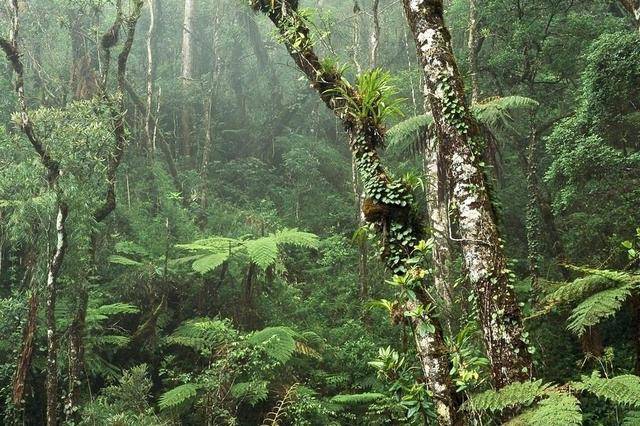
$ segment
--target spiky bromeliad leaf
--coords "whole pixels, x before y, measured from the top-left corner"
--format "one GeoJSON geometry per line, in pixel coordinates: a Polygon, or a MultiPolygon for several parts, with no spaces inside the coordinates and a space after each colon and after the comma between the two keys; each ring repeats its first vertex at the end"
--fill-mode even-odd
{"type": "Polygon", "coordinates": [[[633,286],[629,285],[622,286],[602,291],[591,296],[574,308],[568,319],[569,323],[567,327],[568,330],[579,336],[583,335],[588,328],[601,322],[602,320],[612,316],[620,310],[623,304],[632,293],[633,286]]]}
{"type": "Polygon", "coordinates": [[[296,345],[294,338],[295,332],[287,327],[269,327],[254,333],[248,338],[249,343],[258,346],[262,346],[265,350],[268,356],[283,364],[287,362],[291,357],[295,349],[296,345]]]}
{"type": "Polygon", "coordinates": [[[470,411],[501,411],[507,408],[521,406],[527,406],[534,402],[535,399],[543,396],[550,384],[545,384],[540,380],[527,382],[515,382],[499,390],[489,390],[473,396],[464,404],[463,409],[470,411]]]}
{"type": "Polygon", "coordinates": [[[248,402],[252,406],[266,400],[268,395],[268,390],[267,388],[268,382],[264,381],[257,381],[253,382],[235,383],[230,389],[232,396],[237,399],[242,399],[248,402]]]}
{"type": "Polygon", "coordinates": [[[379,393],[361,393],[359,394],[349,394],[337,395],[331,398],[330,402],[335,404],[344,405],[368,405],[382,399],[386,395],[379,393]]]}
{"type": "Polygon", "coordinates": [[[543,399],[534,407],[526,411],[508,422],[506,426],[549,426],[553,425],[574,426],[578,426],[582,424],[582,416],[579,400],[569,393],[552,390],[547,393],[547,397],[543,399]]]}
{"type": "Polygon", "coordinates": [[[202,386],[198,385],[200,384],[186,383],[170,390],[162,394],[158,400],[158,404],[161,410],[172,409],[183,405],[189,402],[196,397],[198,389],[202,386]]]}
{"type": "Polygon", "coordinates": [[[571,386],[577,390],[589,392],[599,398],[607,400],[617,404],[624,405],[634,408],[640,408],[640,377],[633,375],[621,375],[609,379],[600,377],[596,372],[591,376],[583,376],[580,382],[572,382],[571,386]]]}

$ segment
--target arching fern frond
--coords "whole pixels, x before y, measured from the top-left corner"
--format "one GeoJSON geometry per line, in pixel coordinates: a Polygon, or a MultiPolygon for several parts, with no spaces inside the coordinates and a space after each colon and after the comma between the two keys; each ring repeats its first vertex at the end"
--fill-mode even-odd
{"type": "Polygon", "coordinates": [[[606,290],[616,285],[615,282],[600,275],[590,275],[588,276],[579,278],[571,282],[562,285],[554,291],[543,298],[542,303],[546,305],[556,305],[561,304],[574,303],[581,300],[597,291],[606,290]]]}
{"type": "Polygon", "coordinates": [[[388,142],[388,150],[393,153],[400,155],[404,155],[408,153],[414,155],[424,151],[428,138],[429,129],[433,123],[433,117],[429,114],[424,114],[411,117],[395,125],[386,131],[386,138],[388,142]]]}
{"type": "Polygon", "coordinates": [[[263,347],[269,357],[283,364],[287,362],[291,357],[295,349],[296,345],[294,338],[295,332],[287,327],[268,327],[249,336],[247,340],[254,345],[263,347]]]}
{"type": "Polygon", "coordinates": [[[546,397],[540,401],[537,405],[509,421],[506,426],[549,426],[553,425],[574,426],[578,426],[582,424],[582,414],[579,400],[569,393],[558,391],[549,391],[546,397]]]}
{"type": "Polygon", "coordinates": [[[286,412],[287,407],[292,403],[296,396],[299,385],[298,383],[295,383],[289,387],[288,387],[282,399],[278,401],[272,410],[268,413],[266,417],[263,421],[261,426],[280,426],[282,418],[286,412]]]}
{"type": "Polygon", "coordinates": [[[530,98],[519,96],[508,96],[504,97],[496,97],[487,99],[475,104],[471,108],[472,112],[478,121],[482,123],[494,132],[507,130],[516,131],[513,127],[513,114],[518,111],[528,110],[533,109],[539,106],[538,102],[530,98]]]}
{"type": "Polygon", "coordinates": [[[235,339],[236,332],[232,329],[227,321],[217,320],[206,318],[196,318],[183,322],[167,339],[167,343],[187,347],[199,351],[209,351],[227,341],[235,339]]]}
{"type": "Polygon", "coordinates": [[[463,406],[464,409],[470,411],[488,411],[492,412],[501,411],[507,408],[531,405],[536,399],[542,397],[550,386],[549,384],[545,384],[540,380],[527,382],[516,382],[506,386],[499,390],[489,390],[471,397],[463,406]]]}
{"type": "Polygon", "coordinates": [[[572,382],[571,385],[576,390],[589,392],[599,398],[604,399],[617,404],[628,406],[634,408],[640,408],[640,377],[633,375],[621,375],[609,379],[600,377],[598,373],[595,373],[591,376],[583,376],[580,382],[572,382]]]}
{"type": "Polygon", "coordinates": [[[170,390],[161,395],[158,401],[159,408],[162,410],[172,409],[180,407],[193,400],[196,396],[201,385],[198,384],[186,383],[170,390]]]}
{"type": "Polygon", "coordinates": [[[621,308],[623,304],[632,293],[633,286],[627,285],[602,291],[591,296],[575,307],[568,319],[567,329],[580,337],[588,328],[597,324],[603,320],[616,314],[621,308]]]}

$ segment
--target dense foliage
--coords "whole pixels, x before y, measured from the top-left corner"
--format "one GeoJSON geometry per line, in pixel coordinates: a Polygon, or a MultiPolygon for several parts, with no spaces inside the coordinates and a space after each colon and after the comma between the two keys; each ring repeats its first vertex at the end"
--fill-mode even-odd
{"type": "Polygon", "coordinates": [[[441,161],[435,171],[429,164],[430,147],[438,146],[437,115],[422,106],[423,73],[401,4],[388,0],[247,1],[7,0],[0,9],[0,91],[0,417],[6,425],[392,425],[443,424],[419,342],[441,336],[460,425],[640,425],[640,34],[628,9],[633,0],[453,0],[445,2],[445,19],[469,99],[455,99],[453,80],[443,79],[444,115],[461,134],[471,130],[464,119],[467,104],[483,138],[473,141],[508,262],[504,271],[522,309],[523,346],[533,359],[529,379],[495,387],[479,314],[480,298],[470,281],[459,234],[461,208],[445,195],[450,253],[446,289],[439,288],[438,241],[433,220],[434,179],[449,175],[441,161]],[[57,164],[52,170],[36,141],[57,164]],[[312,52],[320,69],[306,69],[312,52]],[[59,272],[54,266],[58,252],[64,254],[59,272]]]}

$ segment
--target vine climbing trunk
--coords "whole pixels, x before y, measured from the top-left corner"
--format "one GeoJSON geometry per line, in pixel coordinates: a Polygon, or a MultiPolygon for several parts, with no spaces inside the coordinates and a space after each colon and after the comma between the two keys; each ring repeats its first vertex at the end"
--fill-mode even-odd
{"type": "Polygon", "coordinates": [[[480,162],[482,154],[483,137],[479,126],[469,111],[465,101],[463,83],[453,54],[450,35],[444,21],[442,0],[403,0],[405,12],[416,43],[425,78],[425,100],[434,118],[435,130],[441,149],[437,173],[446,174],[450,189],[450,197],[457,211],[456,217],[460,234],[460,241],[466,269],[475,291],[486,350],[491,366],[493,383],[497,388],[516,381],[527,380],[530,376],[531,361],[527,348],[520,310],[509,276],[506,260],[480,162]]]}
{"type": "MultiPolygon", "coordinates": [[[[402,276],[411,269],[409,262],[416,246],[422,238],[421,225],[412,213],[413,197],[403,182],[392,178],[382,165],[377,149],[384,145],[384,130],[371,114],[370,110],[364,118],[356,113],[365,109],[359,104],[361,97],[354,86],[347,84],[335,66],[323,66],[314,49],[307,21],[298,14],[296,0],[253,0],[253,8],[266,14],[276,27],[295,64],[307,78],[312,88],[317,92],[321,99],[342,123],[349,139],[349,146],[366,195],[362,208],[365,219],[377,232],[382,243],[382,256],[391,271],[402,276]],[[354,104],[345,102],[349,98],[354,104]]],[[[439,424],[448,425],[455,424],[457,415],[453,387],[449,375],[450,365],[438,318],[431,316],[426,306],[430,300],[423,282],[412,293],[416,295],[401,304],[403,311],[410,315],[418,356],[423,369],[425,382],[434,396],[439,424]],[[424,331],[435,328],[435,332],[424,331]]]]}

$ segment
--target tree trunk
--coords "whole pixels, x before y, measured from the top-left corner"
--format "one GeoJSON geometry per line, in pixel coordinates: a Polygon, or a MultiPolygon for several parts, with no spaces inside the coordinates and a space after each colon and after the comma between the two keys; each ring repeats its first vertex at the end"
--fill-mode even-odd
{"type": "Polygon", "coordinates": [[[369,47],[370,49],[369,68],[376,68],[378,63],[378,54],[380,39],[380,33],[379,10],[379,0],[373,0],[372,11],[372,21],[373,26],[370,37],[370,43],[369,47]]]}
{"type": "Polygon", "coordinates": [[[541,258],[540,246],[541,234],[540,222],[538,206],[539,204],[536,195],[536,178],[537,174],[536,159],[535,155],[536,149],[537,136],[535,128],[532,128],[529,137],[526,150],[526,173],[528,200],[526,214],[526,230],[529,266],[531,278],[532,288],[535,294],[538,294],[538,281],[540,274],[540,267],[539,262],[541,258]]]}
{"type": "Polygon", "coordinates": [[[46,291],[46,313],[47,335],[47,365],[46,390],[47,394],[46,411],[46,422],[47,426],[55,426],[57,422],[58,384],[58,369],[57,365],[58,339],[56,328],[56,317],[55,313],[58,278],[67,247],[67,243],[66,222],[68,214],[68,207],[63,201],[59,200],[57,209],[56,228],[57,241],[55,251],[48,267],[46,291]]]}
{"type": "Polygon", "coordinates": [[[622,6],[631,16],[633,18],[636,30],[640,32],[640,0],[619,0],[622,6]]]}
{"type": "Polygon", "coordinates": [[[478,18],[477,13],[478,9],[477,4],[478,0],[469,0],[469,28],[468,41],[469,69],[471,85],[471,94],[472,92],[471,103],[473,104],[479,101],[480,97],[478,78],[478,57],[480,46],[478,30],[478,18]]]}
{"type": "Polygon", "coordinates": [[[429,222],[434,243],[432,253],[434,270],[433,275],[434,285],[443,303],[442,309],[448,324],[451,318],[451,309],[453,305],[453,278],[451,272],[451,266],[453,259],[452,248],[449,239],[449,232],[450,228],[447,205],[447,193],[446,182],[438,171],[438,159],[440,155],[440,147],[438,141],[432,137],[428,137],[428,142],[424,154],[424,170],[427,181],[426,197],[429,216],[429,222]]]}
{"type": "Polygon", "coordinates": [[[80,387],[83,376],[85,347],[84,343],[85,333],[85,324],[89,293],[86,284],[81,284],[77,290],[76,299],[76,307],[73,319],[69,329],[69,350],[68,383],[69,388],[65,405],[65,415],[68,422],[73,423],[77,416],[78,406],[78,402],[80,398],[80,387]]]}
{"type": "MultiPolygon", "coordinates": [[[[193,57],[194,37],[195,0],[184,0],[184,17],[182,30],[181,73],[182,82],[184,90],[188,93],[193,79],[194,73],[193,69],[194,65],[193,57]]],[[[192,113],[189,98],[187,95],[187,102],[182,109],[180,116],[181,128],[181,143],[182,153],[188,157],[192,155],[192,140],[191,136],[192,120],[192,113]]]]}
{"type": "Polygon", "coordinates": [[[435,129],[441,148],[439,162],[439,173],[447,172],[451,187],[451,201],[455,203],[462,250],[470,281],[475,288],[485,345],[491,366],[493,383],[498,388],[512,382],[526,380],[530,377],[531,362],[524,336],[520,310],[509,276],[506,259],[497,227],[483,172],[479,165],[482,154],[482,137],[479,125],[471,115],[466,105],[463,85],[452,50],[449,32],[444,23],[442,0],[403,0],[405,11],[416,42],[425,77],[425,99],[434,118],[435,129]]]}
{"type": "MultiPolygon", "coordinates": [[[[378,125],[372,125],[372,117],[358,119],[348,111],[345,96],[357,103],[360,97],[353,87],[344,83],[343,78],[337,69],[323,67],[310,42],[310,31],[297,12],[297,2],[290,0],[255,0],[252,7],[267,14],[278,30],[295,64],[307,77],[311,86],[329,108],[341,120],[349,139],[349,147],[356,161],[357,169],[367,196],[363,204],[363,213],[367,222],[373,225],[380,237],[383,258],[391,271],[400,275],[407,274],[411,268],[408,262],[418,242],[422,239],[421,226],[416,222],[412,212],[413,198],[402,182],[393,180],[382,165],[376,148],[384,145],[384,130],[378,125]]],[[[454,392],[448,373],[450,369],[448,356],[439,355],[445,346],[441,333],[436,332],[427,335],[423,332],[434,326],[436,330],[441,330],[438,319],[430,316],[425,308],[421,314],[413,316],[412,325],[420,338],[418,354],[428,388],[437,396],[439,424],[452,425],[457,408],[454,404],[454,392]]],[[[425,303],[427,291],[421,282],[417,294],[425,296],[402,303],[403,308],[413,311],[425,303]]]]}
{"type": "Polygon", "coordinates": [[[154,86],[156,70],[155,55],[157,47],[156,32],[156,17],[158,10],[158,2],[161,0],[149,0],[149,25],[146,37],[147,67],[146,72],[146,96],[145,123],[146,149],[152,156],[155,152],[156,146],[156,137],[155,122],[153,115],[154,86]]]}
{"type": "Polygon", "coordinates": [[[27,321],[24,329],[20,355],[18,359],[16,372],[14,377],[12,389],[12,401],[17,410],[21,410],[24,400],[24,395],[26,384],[26,379],[30,369],[34,347],[34,339],[37,327],[38,293],[36,274],[36,256],[35,247],[31,246],[27,251],[25,265],[25,277],[24,282],[28,284],[30,294],[28,302],[28,308],[27,321]]]}

